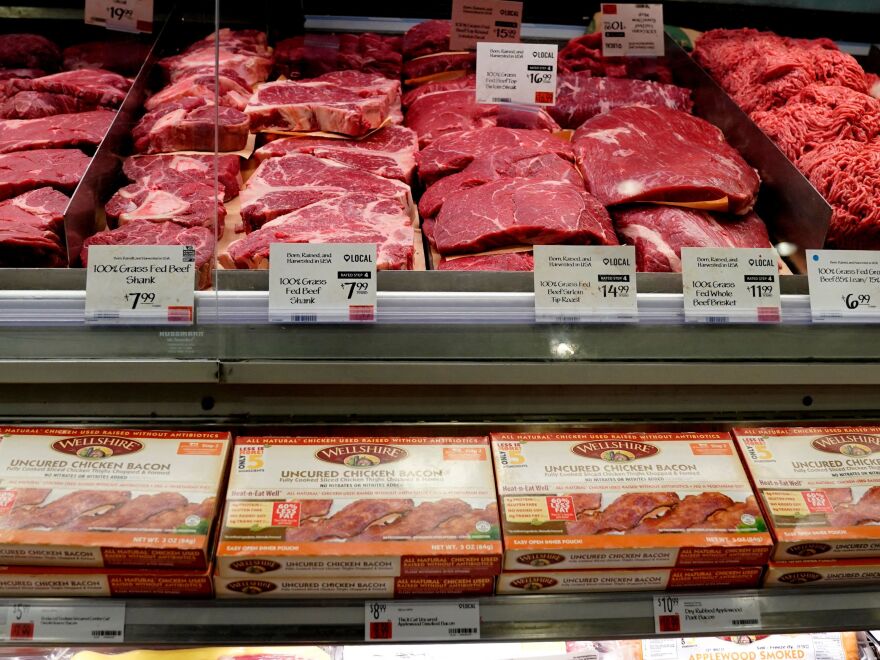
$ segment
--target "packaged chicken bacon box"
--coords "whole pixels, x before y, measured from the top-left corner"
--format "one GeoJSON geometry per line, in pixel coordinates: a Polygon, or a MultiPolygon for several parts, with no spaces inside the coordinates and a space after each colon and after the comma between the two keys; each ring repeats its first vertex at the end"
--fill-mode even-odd
{"type": "MultiPolygon", "coordinates": [[[[500,573],[501,543],[491,458],[487,438],[475,437],[330,438],[326,437],[244,437],[236,440],[223,522],[218,547],[218,575],[222,578],[240,578],[255,575],[304,578],[355,577],[488,577],[500,573]]],[[[243,593],[270,587],[267,580],[255,579],[251,585],[239,580],[235,587],[243,593]]]]}
{"type": "Polygon", "coordinates": [[[505,549],[504,571],[595,569],[733,566],[756,566],[765,563],[773,545],[731,437],[725,433],[504,433],[491,436],[502,515],[502,526],[505,549]]]}
{"type": "Polygon", "coordinates": [[[811,558],[832,559],[880,557],[880,427],[859,427],[742,428],[733,430],[777,542],[774,560],[793,561],[811,558]]]}
{"type": "Polygon", "coordinates": [[[0,563],[5,565],[206,570],[210,563],[211,536],[217,511],[216,501],[223,481],[231,436],[227,433],[92,429],[0,427],[0,563]]]}

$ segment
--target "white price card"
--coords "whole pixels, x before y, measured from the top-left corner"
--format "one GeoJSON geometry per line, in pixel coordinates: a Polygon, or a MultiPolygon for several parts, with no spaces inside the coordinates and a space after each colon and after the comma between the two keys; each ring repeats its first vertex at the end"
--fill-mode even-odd
{"type": "Polygon", "coordinates": [[[663,4],[639,4],[605,3],[602,7],[602,48],[604,56],[631,56],[656,57],[665,55],[664,37],[663,4]]]}
{"type": "Polygon", "coordinates": [[[556,59],[558,46],[554,44],[511,44],[488,42],[478,42],[477,47],[477,103],[510,103],[540,105],[553,105],[555,102],[557,79],[556,59]]]}
{"type": "Polygon", "coordinates": [[[375,321],[376,305],[376,270],[377,248],[375,244],[271,244],[270,251],[269,321],[274,323],[369,322],[375,321]]]}
{"type": "Polygon", "coordinates": [[[104,26],[108,29],[127,32],[134,32],[151,33],[153,29],[153,0],[85,0],[85,24],[104,26]]]}
{"type": "Polygon", "coordinates": [[[681,251],[685,320],[712,323],[743,322],[779,322],[781,317],[778,265],[778,256],[772,248],[686,248],[681,251]]]}
{"type": "Polygon", "coordinates": [[[537,322],[632,321],[638,319],[635,261],[635,248],[631,246],[536,246],[534,248],[534,273],[535,313],[537,322]]]}
{"type": "Polygon", "coordinates": [[[8,642],[23,641],[68,643],[73,644],[103,642],[124,642],[125,603],[99,603],[81,606],[38,606],[27,604],[13,604],[0,607],[0,641],[8,642]]]}
{"type": "Polygon", "coordinates": [[[196,282],[195,249],[191,246],[92,246],[89,250],[87,276],[85,317],[87,323],[111,325],[191,325],[194,320],[194,291],[196,282]]]}
{"type": "Polygon", "coordinates": [[[880,319],[880,252],[863,250],[807,250],[807,266],[812,320],[820,322],[856,322],[875,321],[880,319]]]}
{"type": "Polygon", "coordinates": [[[707,596],[697,595],[691,596],[659,595],[653,597],[653,608],[656,633],[669,633],[696,634],[759,628],[761,624],[761,616],[758,599],[750,597],[707,596]]]}
{"type": "Polygon", "coordinates": [[[365,601],[365,641],[388,642],[470,640],[480,640],[480,619],[479,602],[474,600],[463,601],[365,601]]]}
{"type": "Polygon", "coordinates": [[[450,42],[451,51],[474,50],[479,41],[508,42],[519,42],[522,17],[523,2],[511,0],[453,0],[450,42]]]}

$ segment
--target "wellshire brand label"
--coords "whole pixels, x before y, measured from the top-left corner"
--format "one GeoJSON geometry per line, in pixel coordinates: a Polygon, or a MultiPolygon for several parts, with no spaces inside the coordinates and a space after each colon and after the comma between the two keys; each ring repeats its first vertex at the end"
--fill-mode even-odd
{"type": "Polygon", "coordinates": [[[519,556],[516,561],[518,563],[534,567],[542,567],[560,563],[565,561],[565,557],[561,555],[553,553],[530,553],[519,556]]]}
{"type": "Polygon", "coordinates": [[[315,453],[316,458],[323,461],[358,468],[368,468],[403,460],[408,457],[408,452],[402,448],[390,445],[380,444],[373,445],[369,444],[356,444],[350,445],[334,446],[322,449],[315,453]]]}
{"type": "Polygon", "coordinates": [[[510,583],[511,587],[528,591],[538,591],[542,589],[554,587],[559,583],[556,579],[546,576],[531,576],[527,577],[514,579],[510,583]]]}
{"type": "Polygon", "coordinates": [[[661,450],[657,447],[650,444],[625,440],[602,441],[579,443],[571,448],[572,453],[578,455],[610,462],[626,462],[657,455],[661,450]]]}
{"type": "Polygon", "coordinates": [[[809,571],[799,571],[797,572],[787,573],[779,576],[778,581],[790,584],[803,584],[818,581],[822,579],[822,575],[818,573],[809,571]]]}
{"type": "Polygon", "coordinates": [[[863,434],[836,434],[821,437],[812,441],[811,446],[820,451],[833,454],[840,454],[848,456],[865,456],[880,451],[880,437],[863,434]]]}
{"type": "Polygon", "coordinates": [[[248,559],[231,562],[229,566],[231,570],[241,572],[252,574],[261,574],[278,570],[281,568],[281,564],[272,560],[252,559],[248,559]]]}
{"type": "Polygon", "coordinates": [[[262,580],[241,580],[232,582],[226,585],[226,589],[236,592],[249,595],[253,595],[265,593],[273,591],[277,588],[277,585],[271,582],[262,580]]]}
{"type": "Polygon", "coordinates": [[[801,543],[786,548],[785,552],[790,555],[800,557],[811,557],[828,553],[832,550],[832,546],[824,543],[801,543]]]}
{"type": "Polygon", "coordinates": [[[58,452],[74,455],[80,458],[98,460],[110,457],[130,454],[140,451],[144,448],[143,443],[133,439],[110,436],[77,436],[79,437],[66,438],[52,443],[51,448],[58,452]]]}

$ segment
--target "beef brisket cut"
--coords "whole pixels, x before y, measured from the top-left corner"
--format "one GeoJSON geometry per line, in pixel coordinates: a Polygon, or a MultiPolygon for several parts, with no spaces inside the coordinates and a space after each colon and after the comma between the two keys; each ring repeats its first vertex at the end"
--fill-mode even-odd
{"type": "Polygon", "coordinates": [[[380,76],[352,71],[332,72],[308,81],[279,81],[263,85],[252,97],[246,109],[251,121],[251,128],[255,131],[325,131],[360,137],[379,127],[388,119],[393,107],[400,101],[400,83],[380,76]]]}
{"type": "Polygon", "coordinates": [[[90,162],[90,158],[77,149],[44,149],[46,150],[14,152],[0,155],[0,199],[6,199],[37,188],[49,187],[69,193],[73,191],[79,182],[90,162]]]}
{"type": "Polygon", "coordinates": [[[666,206],[641,205],[611,210],[614,224],[621,241],[636,248],[637,270],[641,272],[681,272],[681,247],[758,248],[771,247],[766,227],[761,219],[753,212],[742,216],[715,214],[696,210],[666,206]]]}
{"type": "Polygon", "coordinates": [[[666,108],[629,106],[616,109],[588,120],[576,131],[573,139],[587,186],[606,206],[638,201],[691,203],[726,199],[727,209],[736,214],[746,213],[754,204],[760,182],[757,174],[727,142],[719,129],[706,121],[683,112],[666,108]]]}
{"type": "Polygon", "coordinates": [[[0,67],[6,68],[39,69],[45,71],[57,71],[61,63],[61,51],[53,42],[39,35],[31,34],[5,34],[0,36],[0,67]]]}
{"type": "Polygon", "coordinates": [[[10,199],[0,202],[0,267],[18,268],[23,267],[64,267],[67,263],[67,256],[61,237],[63,233],[63,216],[69,200],[65,195],[51,188],[39,188],[10,199]]]}
{"type": "MultiPolygon", "coordinates": [[[[184,98],[179,101],[161,106],[146,114],[132,130],[135,150],[140,153],[162,153],[178,151],[214,151],[215,139],[215,106],[200,98],[184,98]]],[[[244,113],[229,107],[219,107],[218,149],[222,152],[238,151],[246,146],[249,138],[248,119],[244,113]]]]}
{"type": "Polygon", "coordinates": [[[215,243],[214,233],[210,229],[203,227],[187,227],[171,222],[142,222],[124,225],[120,228],[95,234],[84,242],[81,257],[84,267],[88,264],[88,248],[97,245],[192,245],[196,251],[197,285],[199,289],[208,289],[211,285],[211,274],[213,267],[215,243]]]}
{"type": "Polygon", "coordinates": [[[428,236],[441,254],[461,254],[517,245],[546,244],[587,244],[614,245],[618,244],[608,213],[599,201],[582,188],[568,183],[517,178],[504,178],[475,188],[458,191],[447,199],[435,221],[427,224],[428,236]]]}
{"type": "Polygon", "coordinates": [[[534,271],[534,260],[532,252],[508,252],[501,253],[460,257],[452,260],[442,259],[438,265],[437,270],[448,271],[534,271]]]}
{"type": "Polygon", "coordinates": [[[22,120],[0,120],[0,153],[7,153],[15,151],[67,147],[94,147],[100,143],[110,126],[115,116],[115,112],[107,110],[97,110],[89,112],[57,115],[43,118],[22,120]]]}
{"type": "Polygon", "coordinates": [[[258,162],[271,158],[284,156],[297,153],[308,154],[327,160],[353,167],[365,172],[410,183],[416,164],[416,154],[418,147],[417,137],[413,131],[402,126],[388,125],[360,140],[313,137],[299,137],[278,139],[271,141],[256,151],[255,156],[258,162]]]}
{"type": "MultiPolygon", "coordinates": [[[[124,175],[132,182],[142,182],[155,188],[170,178],[177,179],[184,177],[200,183],[209,184],[213,181],[215,170],[215,155],[198,155],[165,154],[161,155],[150,155],[132,156],[126,159],[123,166],[124,175]]],[[[218,181],[222,187],[223,201],[227,202],[238,196],[242,182],[240,159],[237,155],[220,155],[217,159],[217,167],[218,181]]]]}
{"type": "Polygon", "coordinates": [[[375,243],[377,247],[377,268],[381,270],[412,269],[414,250],[414,229],[410,217],[395,200],[368,193],[344,193],[336,195],[318,195],[311,204],[305,205],[290,213],[276,218],[231,244],[226,254],[221,254],[220,261],[226,268],[267,268],[271,243],[375,243]]]}
{"type": "MultiPolygon", "coordinates": [[[[187,99],[193,98],[202,100],[213,105],[215,98],[215,77],[213,72],[203,72],[181,78],[158,92],[146,100],[144,106],[147,111],[152,111],[173,102],[183,102],[187,99]]],[[[250,89],[237,80],[224,75],[219,75],[219,105],[243,111],[251,94],[250,89]]]]}

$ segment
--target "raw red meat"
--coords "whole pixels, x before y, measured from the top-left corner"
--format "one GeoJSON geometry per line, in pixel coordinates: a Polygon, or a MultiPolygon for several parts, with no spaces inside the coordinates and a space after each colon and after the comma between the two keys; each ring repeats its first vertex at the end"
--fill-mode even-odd
{"type": "Polygon", "coordinates": [[[444,259],[440,261],[437,270],[444,271],[534,271],[534,260],[532,252],[510,252],[462,257],[451,260],[444,259]]]}
{"type": "Polygon", "coordinates": [[[476,54],[472,52],[445,52],[425,56],[420,58],[408,61],[403,66],[403,77],[407,84],[417,84],[419,80],[427,77],[454,72],[473,72],[476,68],[476,54]]]}
{"type": "Polygon", "coordinates": [[[255,157],[259,163],[268,158],[280,157],[296,153],[310,154],[317,157],[360,169],[365,172],[410,183],[415,168],[418,145],[416,134],[410,129],[395,125],[388,125],[360,140],[313,137],[296,137],[273,140],[255,152],[255,157]]]}
{"type": "MultiPolygon", "coordinates": [[[[180,151],[215,151],[215,106],[200,98],[185,98],[178,101],[161,106],[146,114],[132,130],[135,150],[140,153],[158,153],[180,151]]],[[[249,136],[249,123],[246,114],[229,107],[219,107],[218,151],[223,152],[237,151],[246,148],[249,136]]]]}
{"type": "Polygon", "coordinates": [[[0,199],[6,199],[36,188],[50,187],[67,192],[72,192],[78,184],[90,162],[90,158],[77,149],[44,149],[46,150],[16,152],[0,155],[0,199]]]}
{"type": "Polygon", "coordinates": [[[68,47],[63,50],[63,66],[65,70],[90,69],[103,69],[126,75],[136,75],[140,69],[149,53],[150,48],[149,44],[132,40],[119,40],[115,41],[98,41],[83,43],[68,47]]]}
{"type": "Polygon", "coordinates": [[[61,51],[54,43],[42,36],[33,34],[6,34],[0,36],[0,67],[7,68],[40,69],[46,71],[57,71],[61,62],[61,51]]]}
{"type": "Polygon", "coordinates": [[[246,230],[251,231],[277,217],[315,203],[324,198],[331,199],[347,193],[356,192],[372,195],[374,199],[391,199],[408,217],[413,203],[409,186],[399,181],[384,178],[353,168],[334,164],[309,155],[296,154],[280,158],[274,158],[264,161],[251,176],[241,194],[241,214],[246,230]]]}
{"type": "Polygon", "coordinates": [[[612,210],[614,225],[622,241],[636,248],[637,270],[641,272],[681,272],[681,247],[760,248],[771,247],[766,227],[761,219],[753,212],[740,216],[713,214],[703,211],[666,206],[642,205],[612,210]]]}
{"type": "Polygon", "coordinates": [[[219,36],[219,41],[221,48],[235,52],[250,53],[264,57],[271,57],[272,51],[268,44],[267,33],[254,29],[233,30],[228,28],[223,28],[216,32],[211,34],[189,46],[184,52],[192,52],[213,47],[219,36]]]}
{"type": "Polygon", "coordinates": [[[449,51],[451,27],[450,21],[444,20],[428,20],[415,25],[406,32],[403,38],[403,54],[406,58],[411,59],[434,53],[449,51]]]}
{"type": "Polygon", "coordinates": [[[30,91],[24,91],[7,98],[0,106],[0,119],[29,119],[96,110],[95,105],[67,95],[30,91]]]}
{"type": "Polygon", "coordinates": [[[0,81],[4,81],[8,80],[17,79],[36,78],[45,76],[46,72],[40,69],[8,69],[0,68],[0,81]]]}
{"type": "Polygon", "coordinates": [[[406,116],[406,125],[415,130],[419,137],[420,148],[425,148],[434,140],[447,133],[497,126],[513,128],[524,128],[551,131],[559,130],[558,124],[542,109],[536,106],[519,106],[476,103],[475,92],[467,89],[434,92],[420,97],[410,106],[406,116]]]}
{"type": "Polygon", "coordinates": [[[188,245],[194,247],[196,252],[196,267],[198,274],[197,288],[204,289],[211,287],[211,274],[213,266],[214,249],[216,244],[213,232],[205,227],[185,227],[173,222],[140,222],[126,225],[113,230],[100,232],[85,240],[81,254],[82,266],[88,266],[88,248],[97,245],[188,245]]]}
{"type": "MultiPolygon", "coordinates": [[[[271,58],[233,49],[227,48],[221,44],[219,55],[219,66],[220,70],[245,83],[251,90],[257,85],[267,80],[271,72],[273,63],[271,58]]],[[[208,46],[163,59],[158,64],[166,71],[169,81],[176,82],[196,74],[215,70],[215,52],[213,46],[208,46]]]]}
{"type": "Polygon", "coordinates": [[[424,218],[432,218],[440,212],[445,201],[461,190],[477,187],[502,178],[526,178],[534,180],[541,180],[565,182],[580,188],[584,188],[584,181],[575,164],[571,153],[561,148],[558,153],[549,153],[543,148],[514,148],[494,152],[476,159],[462,171],[443,178],[431,185],[422,196],[419,203],[419,213],[424,218]]]}
{"type": "Polygon", "coordinates": [[[434,92],[461,89],[475,89],[476,85],[476,78],[474,73],[462,75],[454,78],[425,83],[414,88],[405,93],[402,99],[402,103],[404,107],[408,107],[420,97],[434,92]]]}
{"type": "Polygon", "coordinates": [[[874,73],[866,73],[866,85],[869,93],[872,97],[876,98],[880,98],[880,76],[874,73]]]}
{"type": "Polygon", "coordinates": [[[559,74],[558,80],[556,105],[548,108],[548,112],[562,127],[576,129],[585,121],[598,114],[603,114],[617,107],[628,105],[659,106],[690,112],[692,105],[690,90],[676,86],[648,81],[604,77],[600,78],[592,77],[588,71],[559,74]]]}
{"type": "MultiPolygon", "coordinates": [[[[146,110],[150,111],[172,102],[177,102],[189,98],[197,98],[213,104],[215,99],[215,77],[213,72],[198,73],[180,79],[156,93],[145,102],[144,106],[146,110]]],[[[252,93],[246,86],[227,76],[219,75],[219,105],[242,111],[246,106],[252,93]]]]}
{"type": "Polygon", "coordinates": [[[706,121],[683,112],[659,107],[651,108],[628,106],[592,118],[576,131],[573,140],[580,158],[582,171],[588,188],[607,206],[638,201],[657,201],[687,203],[727,199],[728,211],[741,215],[754,206],[760,182],[757,174],[725,140],[720,130],[706,121]]]}
{"type": "Polygon", "coordinates": [[[880,135],[880,101],[866,94],[844,87],[832,85],[824,86],[815,84],[804,88],[783,106],[766,111],[757,111],[752,114],[753,120],[779,147],[793,162],[806,152],[828,142],[845,139],[867,142],[880,135]]]}
{"type": "MultiPolygon", "coordinates": [[[[215,155],[194,155],[166,154],[155,155],[131,156],[125,160],[123,167],[124,174],[131,182],[144,182],[154,185],[158,182],[171,177],[178,179],[182,176],[202,183],[211,184],[215,174],[215,155]]],[[[222,187],[223,201],[227,202],[238,196],[242,181],[240,166],[240,158],[236,155],[220,155],[216,160],[218,180],[222,187]]]]}
{"type": "Polygon", "coordinates": [[[354,136],[362,136],[382,125],[388,118],[393,106],[398,103],[400,95],[400,83],[380,76],[352,71],[330,73],[305,82],[283,81],[265,84],[253,95],[246,109],[253,131],[325,131],[354,136]]]}
{"type": "Polygon", "coordinates": [[[274,51],[275,68],[279,74],[292,79],[316,77],[332,71],[351,70],[381,75],[393,79],[400,79],[402,62],[400,37],[386,36],[367,32],[359,34],[309,34],[280,41],[274,51]]]}
{"type": "Polygon", "coordinates": [[[20,120],[0,120],[0,154],[16,151],[62,147],[95,146],[100,143],[110,126],[115,116],[115,112],[106,109],[75,114],[65,114],[36,119],[20,120]]]}
{"type": "Polygon", "coordinates": [[[880,249],[880,155],[880,141],[876,140],[869,143],[863,143],[850,140],[840,140],[822,145],[804,155],[797,164],[811,182],[833,207],[832,217],[826,240],[828,247],[839,249],[880,249]]]}
{"type": "Polygon", "coordinates": [[[568,183],[509,178],[495,181],[479,187],[456,192],[446,200],[436,220],[429,224],[429,238],[441,254],[457,254],[482,251],[497,247],[537,244],[593,244],[614,245],[618,243],[607,212],[599,201],[581,188],[568,183]]]}
{"type": "Polygon", "coordinates": [[[63,230],[63,215],[69,200],[65,195],[51,188],[40,188],[7,200],[0,202],[0,267],[61,267],[67,264],[66,254],[61,238],[63,230]]]}
{"type": "Polygon", "coordinates": [[[571,144],[545,131],[496,127],[448,133],[439,137],[417,155],[419,178],[426,185],[430,185],[441,178],[464,169],[475,159],[503,149],[521,148],[526,149],[539,149],[547,153],[557,153],[567,158],[574,159],[574,152],[571,144]]]}
{"type": "Polygon", "coordinates": [[[605,58],[601,52],[601,33],[595,32],[571,40],[558,52],[558,73],[583,72],[598,76],[658,81],[664,83],[672,83],[672,73],[664,57],[648,58],[631,57],[605,58]]]}
{"type": "Polygon", "coordinates": [[[119,74],[108,71],[89,69],[67,71],[38,78],[9,80],[3,83],[3,89],[7,97],[22,91],[33,91],[67,96],[88,105],[116,108],[123,102],[132,82],[119,74]]]}
{"type": "Polygon", "coordinates": [[[356,192],[316,197],[312,202],[273,220],[231,244],[227,253],[220,256],[221,263],[228,268],[268,268],[270,243],[336,243],[341,242],[364,243],[376,242],[378,251],[377,268],[381,270],[412,269],[414,249],[414,231],[410,217],[394,200],[356,192]]]}

